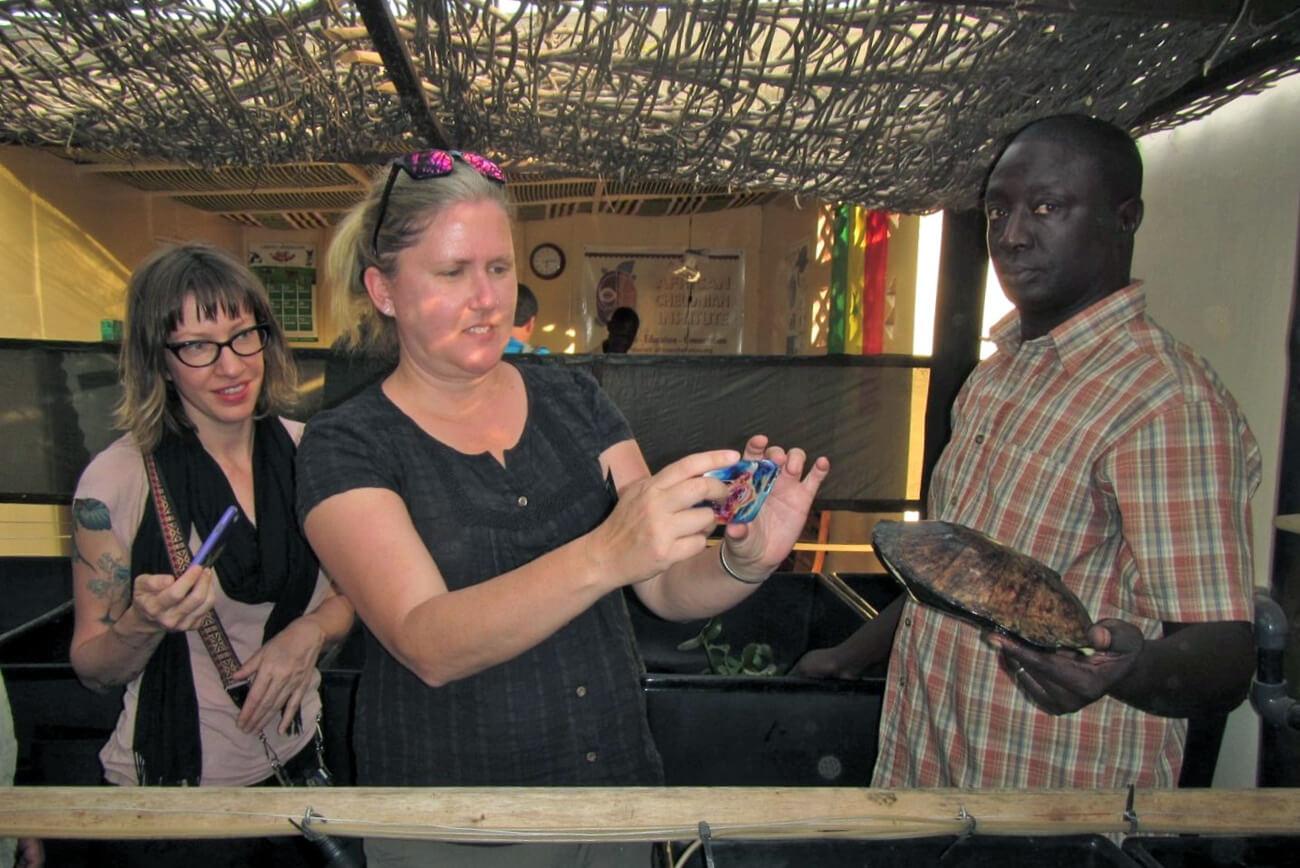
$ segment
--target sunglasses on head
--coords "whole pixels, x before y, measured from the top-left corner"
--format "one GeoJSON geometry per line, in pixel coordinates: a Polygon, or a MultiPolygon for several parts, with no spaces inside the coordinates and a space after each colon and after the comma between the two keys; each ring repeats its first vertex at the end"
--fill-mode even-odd
{"type": "Polygon", "coordinates": [[[373,256],[378,257],[378,244],[379,236],[388,205],[390,194],[399,173],[403,170],[413,181],[449,176],[454,170],[454,161],[458,160],[475,170],[480,175],[496,183],[504,185],[506,180],[503,170],[494,162],[476,153],[453,150],[432,149],[408,154],[394,161],[380,201],[379,211],[372,236],[371,251],[373,256]]]}

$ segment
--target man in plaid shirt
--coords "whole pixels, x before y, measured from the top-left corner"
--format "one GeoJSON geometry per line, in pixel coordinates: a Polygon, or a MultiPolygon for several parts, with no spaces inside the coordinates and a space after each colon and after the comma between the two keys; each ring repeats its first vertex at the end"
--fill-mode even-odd
{"type": "Polygon", "coordinates": [[[1100,120],[1074,115],[1043,119],[1020,129],[994,163],[985,188],[989,252],[1003,288],[1017,309],[991,331],[999,350],[972,373],[953,407],[953,436],[934,470],[928,515],[975,528],[1055,569],[1096,620],[1088,635],[1098,653],[1043,652],[902,598],[836,648],[809,652],[795,670],[809,675],[855,677],[869,664],[890,655],[875,787],[1066,787],[1175,786],[1181,769],[1188,717],[1230,710],[1245,698],[1253,665],[1250,501],[1260,477],[1260,453],[1239,409],[1208,365],[1146,316],[1142,284],[1129,279],[1134,236],[1142,217],[1140,156],[1129,134],[1100,120]]]}

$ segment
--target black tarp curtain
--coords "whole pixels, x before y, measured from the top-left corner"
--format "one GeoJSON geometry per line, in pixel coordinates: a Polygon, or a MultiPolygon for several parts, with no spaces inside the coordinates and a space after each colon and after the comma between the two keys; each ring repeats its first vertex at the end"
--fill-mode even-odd
{"type": "MultiPolygon", "coordinates": [[[[652,470],[693,451],[742,446],[748,434],[763,433],[782,446],[797,446],[832,459],[832,471],[817,500],[824,509],[899,509],[905,500],[912,400],[914,371],[926,362],[904,357],[636,356],[565,356],[519,357],[520,364],[563,364],[588,368],[629,420],[652,470]]],[[[0,466],[0,502],[69,503],[78,476],[90,457],[119,435],[112,427],[112,411],[120,395],[113,345],[6,340],[0,342],[0,440],[7,445],[0,466]]],[[[381,376],[386,366],[374,360],[325,350],[296,350],[303,383],[307,385],[298,417],[307,418],[381,376]]]]}

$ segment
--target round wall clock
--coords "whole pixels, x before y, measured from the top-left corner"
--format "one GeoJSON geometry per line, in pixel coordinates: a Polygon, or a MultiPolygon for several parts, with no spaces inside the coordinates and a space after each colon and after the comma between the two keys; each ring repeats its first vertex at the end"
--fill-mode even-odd
{"type": "Polygon", "coordinates": [[[563,272],[566,262],[563,251],[556,245],[552,243],[540,243],[532,250],[529,260],[532,271],[540,278],[549,280],[554,278],[563,272]]]}

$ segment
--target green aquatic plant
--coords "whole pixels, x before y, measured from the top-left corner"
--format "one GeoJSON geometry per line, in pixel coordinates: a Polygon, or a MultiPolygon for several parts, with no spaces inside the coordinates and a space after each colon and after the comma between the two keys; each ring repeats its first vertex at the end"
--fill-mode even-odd
{"type": "Polygon", "coordinates": [[[723,628],[722,622],[717,618],[710,618],[696,636],[679,644],[676,649],[685,651],[703,648],[709,665],[701,674],[769,676],[779,673],[769,643],[749,643],[744,646],[739,656],[732,655],[730,643],[719,641],[723,628]]]}

